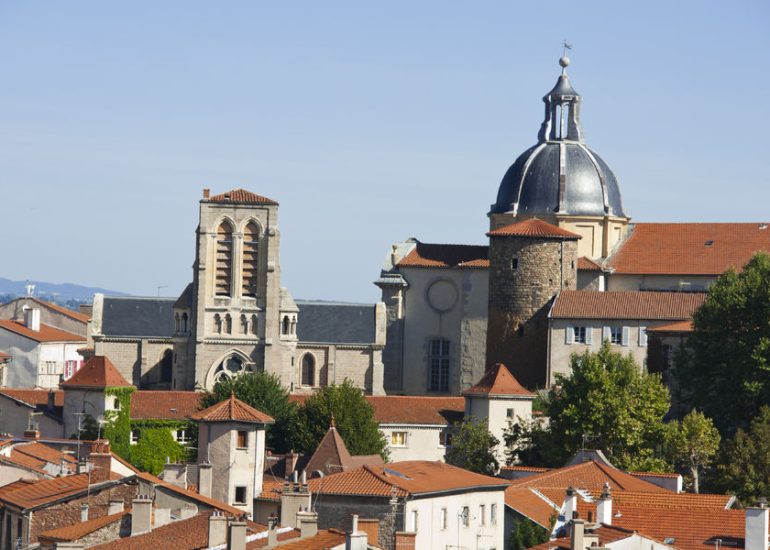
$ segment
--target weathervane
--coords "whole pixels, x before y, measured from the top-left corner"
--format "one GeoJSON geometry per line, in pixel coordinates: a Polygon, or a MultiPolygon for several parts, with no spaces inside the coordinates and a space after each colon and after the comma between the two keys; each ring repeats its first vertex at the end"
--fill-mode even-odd
{"type": "Polygon", "coordinates": [[[559,59],[559,63],[562,68],[562,75],[566,75],[566,67],[570,64],[570,60],[567,55],[567,51],[572,49],[572,45],[568,43],[566,39],[562,42],[563,52],[563,56],[559,59]]]}

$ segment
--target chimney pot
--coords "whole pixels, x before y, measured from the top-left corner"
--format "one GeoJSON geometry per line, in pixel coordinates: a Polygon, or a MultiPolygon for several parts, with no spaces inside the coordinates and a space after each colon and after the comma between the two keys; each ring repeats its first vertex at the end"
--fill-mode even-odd
{"type": "Polygon", "coordinates": [[[268,517],[268,538],[267,547],[270,548],[276,546],[278,541],[277,536],[277,532],[278,518],[272,515],[268,517]]]}
{"type": "Polygon", "coordinates": [[[209,517],[208,528],[208,546],[210,547],[222,545],[227,542],[227,517],[222,514],[219,510],[214,510],[209,517]]]}
{"type": "Polygon", "coordinates": [[[208,188],[204,188],[203,191],[203,197],[204,199],[208,199],[210,196],[210,189],[208,188]]]}
{"type": "Polygon", "coordinates": [[[149,496],[141,495],[132,500],[132,505],[131,536],[135,536],[141,534],[151,531],[152,527],[151,521],[152,515],[152,501],[149,496]]]}
{"type": "Polygon", "coordinates": [[[89,510],[89,508],[88,504],[84,503],[82,503],[80,508],[81,516],[81,522],[89,521],[88,520],[89,510]]]}
{"type": "Polygon", "coordinates": [[[227,543],[227,550],[246,550],[246,535],[247,525],[245,521],[238,521],[234,521],[230,524],[229,531],[229,535],[227,543]]]}

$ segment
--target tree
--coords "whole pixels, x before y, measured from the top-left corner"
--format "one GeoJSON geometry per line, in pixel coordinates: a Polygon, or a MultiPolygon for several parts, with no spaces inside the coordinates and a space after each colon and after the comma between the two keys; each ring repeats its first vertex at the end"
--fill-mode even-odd
{"type": "Polygon", "coordinates": [[[727,271],[709,288],[706,300],[693,316],[694,331],[688,339],[685,347],[676,357],[675,371],[682,393],[682,399],[714,420],[722,435],[732,435],[737,428],[747,428],[752,418],[756,416],[761,406],[770,404],[770,283],[770,254],[756,253],[740,273],[732,269],[727,271]]]}
{"type": "Polygon", "coordinates": [[[664,441],[665,429],[663,419],[669,408],[669,394],[658,375],[644,372],[632,357],[612,351],[606,341],[598,352],[586,352],[580,355],[574,354],[571,359],[571,374],[558,375],[546,401],[546,413],[550,420],[547,427],[535,423],[518,436],[530,454],[538,457],[543,465],[560,466],[580,449],[590,443],[591,447],[603,450],[610,460],[619,468],[638,470],[667,470],[668,466],[658,452],[664,441]]]}
{"type": "Polygon", "coordinates": [[[694,492],[698,494],[700,487],[700,473],[710,465],[719,448],[720,436],[712,420],[694,409],[684,417],[681,422],[675,421],[668,424],[667,445],[672,461],[688,470],[691,479],[694,492]]]}
{"type": "Polygon", "coordinates": [[[509,550],[524,550],[548,541],[551,533],[546,529],[535,523],[527,518],[522,518],[516,522],[514,527],[511,532],[508,547],[509,550]]]}
{"type": "Polygon", "coordinates": [[[201,408],[206,408],[230,397],[232,392],[240,400],[257,409],[269,415],[275,420],[275,424],[268,426],[266,434],[266,446],[277,452],[287,452],[293,449],[298,449],[300,444],[304,441],[303,428],[298,415],[298,407],[289,400],[289,391],[285,389],[276,375],[263,372],[256,372],[247,374],[231,379],[224,379],[217,382],[211,392],[204,394],[201,401],[201,408]]]}
{"type": "Polygon", "coordinates": [[[489,431],[487,421],[470,418],[458,424],[457,429],[452,436],[452,443],[446,454],[446,463],[454,465],[478,473],[488,475],[493,475],[497,472],[499,465],[495,455],[495,450],[499,442],[489,431]]]}
{"type": "Polygon", "coordinates": [[[361,391],[347,379],[340,385],[326,386],[307,399],[300,411],[300,417],[305,426],[304,437],[301,447],[305,453],[313,453],[328,430],[333,416],[336,428],[343,440],[349,452],[353,455],[371,455],[378,454],[387,460],[387,443],[374,416],[374,410],[361,391]]]}
{"type": "Polygon", "coordinates": [[[739,427],[733,439],[725,442],[716,469],[714,488],[721,491],[735,494],[744,505],[753,505],[761,498],[766,498],[770,491],[770,407],[762,406],[756,418],[752,419],[748,433],[739,427]]]}

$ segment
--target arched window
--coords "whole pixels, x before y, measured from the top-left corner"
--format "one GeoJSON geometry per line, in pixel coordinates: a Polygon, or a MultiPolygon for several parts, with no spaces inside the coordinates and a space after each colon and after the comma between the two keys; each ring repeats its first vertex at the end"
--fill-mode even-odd
{"type": "Polygon", "coordinates": [[[307,352],[302,359],[302,363],[301,384],[304,386],[315,386],[315,359],[313,355],[307,352]]]}
{"type": "Polygon", "coordinates": [[[171,382],[173,375],[173,352],[169,349],[164,352],[161,359],[160,364],[160,382],[171,382]]]}
{"type": "Polygon", "coordinates": [[[178,313],[176,313],[175,316],[175,333],[179,333],[181,330],[181,326],[180,317],[178,313]]]}
{"type": "Polygon", "coordinates": [[[215,313],[214,318],[214,329],[217,334],[221,334],[222,332],[222,319],[220,315],[215,313]]]}
{"type": "Polygon", "coordinates": [[[296,325],[297,323],[296,316],[292,318],[291,322],[291,326],[290,331],[292,335],[295,335],[296,333],[296,325]]]}
{"type": "Polygon", "coordinates": [[[241,322],[242,334],[247,335],[249,332],[249,327],[248,318],[245,314],[241,314],[241,322]]]}
{"type": "Polygon", "coordinates": [[[233,240],[233,229],[229,222],[223,221],[219,226],[217,230],[216,261],[216,281],[215,294],[218,296],[231,296],[232,280],[233,240]]]}
{"type": "Polygon", "coordinates": [[[257,315],[252,315],[251,320],[251,331],[253,335],[258,335],[258,319],[257,315]]]}
{"type": "Polygon", "coordinates": [[[225,330],[227,334],[232,334],[232,319],[230,315],[231,314],[226,314],[225,317],[225,330]]]}
{"type": "Polygon", "coordinates": [[[429,342],[428,375],[429,373],[428,390],[432,392],[449,392],[450,354],[450,342],[445,339],[434,339],[429,342]]]}
{"type": "Polygon", "coordinates": [[[243,232],[243,255],[242,278],[242,294],[245,296],[257,296],[258,271],[259,226],[253,221],[248,223],[243,232]]]}
{"type": "Polygon", "coordinates": [[[284,316],[283,318],[282,325],[282,329],[281,331],[282,335],[287,335],[289,334],[290,326],[290,321],[288,316],[284,316]]]}
{"type": "Polygon", "coordinates": [[[187,333],[188,331],[188,315],[186,312],[182,314],[182,329],[183,333],[187,333]]]}

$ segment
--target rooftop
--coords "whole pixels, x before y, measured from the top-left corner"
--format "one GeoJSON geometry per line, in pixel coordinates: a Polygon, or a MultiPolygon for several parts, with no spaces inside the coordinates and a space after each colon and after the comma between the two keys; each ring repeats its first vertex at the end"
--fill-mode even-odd
{"type": "Polygon", "coordinates": [[[379,424],[424,424],[447,425],[463,419],[465,403],[463,397],[405,396],[366,396],[367,401],[374,407],[375,418],[379,424]]]}
{"type": "Polygon", "coordinates": [[[128,387],[132,386],[123,377],[107,357],[103,356],[93,356],[71,377],[59,385],[63,388],[94,388],[117,387],[128,387]]]}
{"type": "Polygon", "coordinates": [[[198,411],[202,394],[194,391],[144,391],[140,390],[131,393],[131,419],[157,419],[184,420],[198,411]]]}
{"type": "Polygon", "coordinates": [[[48,405],[49,395],[53,390],[54,398],[54,406],[59,407],[63,406],[64,394],[61,390],[34,389],[30,388],[25,389],[19,388],[10,388],[0,387],[0,393],[4,394],[14,399],[25,403],[31,406],[44,406],[48,405]]]}
{"type": "Polygon", "coordinates": [[[85,343],[85,337],[59,329],[52,326],[40,323],[40,331],[35,331],[25,326],[22,322],[11,320],[0,320],[0,328],[7,330],[27,338],[41,343],[54,342],[81,342],[85,343]]]}
{"type": "Polygon", "coordinates": [[[477,396],[486,395],[504,397],[522,397],[535,398],[534,394],[523,387],[510,372],[506,366],[501,363],[497,363],[488,370],[477,384],[469,388],[463,392],[464,395],[477,396]]]}
{"type": "Polygon", "coordinates": [[[256,204],[273,205],[278,205],[278,203],[268,198],[243,189],[238,188],[221,194],[211,196],[203,201],[218,203],[256,204]]]}
{"type": "Polygon", "coordinates": [[[126,337],[135,338],[140,337],[171,338],[174,333],[174,324],[173,307],[177,298],[158,297],[104,296],[101,317],[100,335],[115,337],[126,337]]]}
{"type": "Polygon", "coordinates": [[[209,422],[239,422],[261,424],[269,424],[274,422],[274,419],[268,415],[250,406],[236,398],[232,393],[230,397],[204,410],[195,413],[190,416],[191,420],[209,422]]]}
{"type": "Polygon", "coordinates": [[[579,240],[581,236],[569,231],[536,218],[530,218],[523,221],[507,225],[488,232],[487,235],[493,237],[527,237],[543,239],[568,240],[579,240]]]}
{"type": "Polygon", "coordinates": [[[343,344],[370,344],[376,341],[375,312],[375,304],[361,304],[296,300],[299,311],[297,330],[297,338],[303,342],[317,342],[343,344]]]}
{"type": "Polygon", "coordinates": [[[413,249],[397,263],[397,267],[445,268],[451,267],[470,268],[489,268],[488,251],[488,246],[484,245],[431,244],[418,242],[413,249]]]}
{"type": "Polygon", "coordinates": [[[115,514],[108,515],[82,522],[42,532],[38,535],[39,539],[52,542],[68,542],[75,541],[115,522],[121,520],[129,511],[122,511],[115,514]]]}
{"type": "Polygon", "coordinates": [[[687,320],[705,302],[706,293],[646,291],[611,291],[603,292],[572,290],[564,290],[556,297],[549,316],[555,319],[597,319],[638,320],[687,320]]]}

